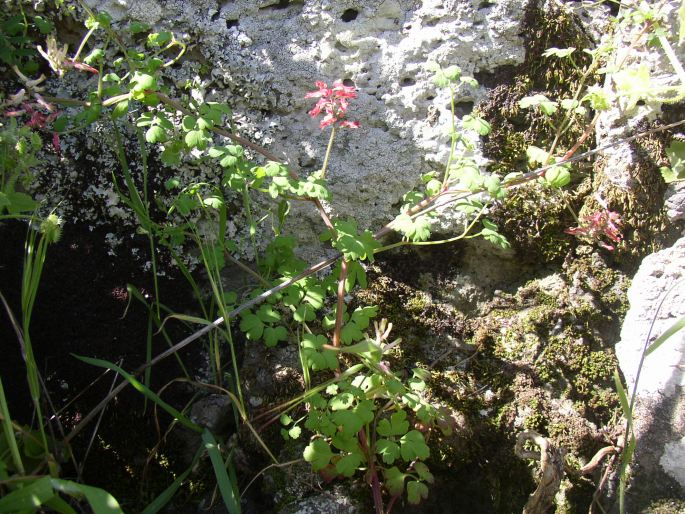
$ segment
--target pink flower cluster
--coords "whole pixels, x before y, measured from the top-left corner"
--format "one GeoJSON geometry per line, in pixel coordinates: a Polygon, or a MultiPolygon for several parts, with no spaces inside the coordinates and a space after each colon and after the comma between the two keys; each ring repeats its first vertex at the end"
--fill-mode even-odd
{"type": "MultiPolygon", "coordinates": [[[[35,103],[25,99],[26,95],[25,90],[22,89],[15,95],[10,96],[10,100],[0,107],[11,106],[20,104],[20,109],[15,108],[5,111],[3,114],[8,117],[17,117],[28,116],[30,119],[24,124],[31,128],[39,130],[45,130],[60,114],[53,105],[45,101],[40,94],[35,93],[35,103]],[[43,109],[47,114],[38,110],[43,109]]],[[[61,157],[60,140],[57,132],[52,132],[52,143],[56,154],[61,157]]]]}
{"type": "Polygon", "coordinates": [[[319,99],[314,107],[309,113],[313,118],[323,112],[324,116],[320,122],[321,129],[333,124],[338,123],[340,127],[354,128],[358,128],[360,124],[356,121],[349,121],[345,120],[346,112],[349,105],[349,100],[356,98],[356,89],[352,86],[345,86],[339,79],[333,83],[333,87],[329,88],[327,84],[321,81],[316,81],[315,84],[318,90],[306,94],[304,98],[317,98],[319,99]]]}
{"type": "Polygon", "coordinates": [[[615,246],[602,240],[603,236],[615,243],[620,243],[622,239],[621,231],[622,222],[618,213],[610,211],[606,208],[585,216],[581,219],[578,227],[566,229],[565,232],[576,236],[583,237],[597,241],[600,246],[608,250],[613,251],[615,246]]]}

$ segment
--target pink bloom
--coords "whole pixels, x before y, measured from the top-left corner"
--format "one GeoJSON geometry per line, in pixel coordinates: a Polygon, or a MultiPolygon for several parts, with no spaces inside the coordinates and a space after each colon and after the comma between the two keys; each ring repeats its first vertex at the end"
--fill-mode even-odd
{"type": "Polygon", "coordinates": [[[347,121],[345,119],[347,109],[349,105],[349,99],[356,99],[356,89],[352,86],[345,86],[339,79],[333,83],[333,87],[329,88],[327,84],[321,81],[316,81],[315,84],[318,90],[306,94],[304,98],[319,98],[314,108],[308,112],[314,118],[323,112],[324,116],[320,122],[320,129],[339,122],[339,127],[355,128],[359,128],[359,122],[347,121]]]}
{"type": "MultiPolygon", "coordinates": [[[[17,117],[25,115],[30,117],[25,123],[25,126],[39,130],[43,130],[59,116],[60,112],[55,110],[54,106],[46,102],[40,95],[36,94],[37,102],[23,102],[21,111],[17,109],[5,111],[3,114],[9,117],[17,117]],[[47,114],[38,110],[39,108],[43,108],[49,112],[47,114]]],[[[57,133],[53,131],[52,136],[53,147],[59,158],[61,156],[60,141],[57,133]]]]}
{"type": "Polygon", "coordinates": [[[581,219],[578,227],[566,229],[565,232],[574,235],[596,241],[602,247],[611,251],[615,249],[614,245],[607,243],[601,239],[606,236],[611,242],[620,243],[622,239],[621,231],[622,222],[618,213],[610,211],[606,208],[585,216],[581,219]]]}

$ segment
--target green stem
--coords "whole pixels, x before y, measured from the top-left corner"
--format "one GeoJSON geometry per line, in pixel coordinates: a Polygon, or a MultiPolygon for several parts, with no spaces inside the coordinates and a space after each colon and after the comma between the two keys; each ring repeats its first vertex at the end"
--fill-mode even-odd
{"type": "Polygon", "coordinates": [[[243,188],[243,204],[245,211],[246,219],[247,217],[249,235],[253,249],[255,257],[255,262],[258,268],[260,266],[260,262],[258,249],[256,239],[256,227],[252,213],[250,203],[249,190],[246,183],[243,188]]]}
{"type": "Polygon", "coordinates": [[[82,40],[77,50],[72,59],[74,61],[78,61],[78,59],[86,44],[88,40],[96,30],[96,27],[92,27],[86,34],[82,40]]]}
{"type": "Polygon", "coordinates": [[[456,149],[456,145],[458,140],[458,136],[456,130],[456,120],[454,96],[454,90],[451,83],[449,88],[450,94],[451,122],[451,145],[447,163],[444,174],[442,185],[442,189],[445,189],[449,180],[450,171],[450,167],[453,160],[456,149]]]}
{"type": "Polygon", "coordinates": [[[336,128],[333,124],[332,128],[324,159],[323,165],[321,171],[321,178],[324,178],[326,173],[333,144],[336,132],[336,128]]]}

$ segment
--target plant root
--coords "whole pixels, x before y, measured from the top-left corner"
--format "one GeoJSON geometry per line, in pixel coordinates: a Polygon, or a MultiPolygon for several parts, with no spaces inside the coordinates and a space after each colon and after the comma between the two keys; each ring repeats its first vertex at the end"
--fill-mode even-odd
{"type": "Polygon", "coordinates": [[[538,433],[531,430],[527,430],[518,434],[515,449],[516,456],[523,459],[534,459],[540,461],[541,475],[536,490],[532,493],[523,509],[523,514],[545,514],[552,505],[556,494],[559,489],[564,473],[564,465],[563,450],[559,449],[538,433]],[[527,450],[524,446],[526,442],[530,442],[540,447],[540,452],[527,450]]]}

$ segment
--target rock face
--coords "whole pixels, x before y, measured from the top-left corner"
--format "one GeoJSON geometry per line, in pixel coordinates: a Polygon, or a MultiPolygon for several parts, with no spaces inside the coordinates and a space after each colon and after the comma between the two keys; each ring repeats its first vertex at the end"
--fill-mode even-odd
{"type": "MultiPolygon", "coordinates": [[[[630,392],[637,382],[637,406],[634,414],[637,443],[635,476],[633,482],[634,501],[641,502],[642,498],[681,497],[685,491],[685,469],[682,464],[685,451],[685,407],[683,392],[685,381],[685,331],[678,332],[645,359],[640,371],[640,361],[644,348],[685,314],[685,238],[681,238],[674,246],[645,258],[628,292],[630,307],[622,329],[621,340],[615,349],[630,392]]],[[[646,505],[637,503],[634,508],[642,508],[646,505]]]]}
{"type": "MultiPolygon", "coordinates": [[[[363,227],[379,228],[397,215],[396,205],[402,195],[418,184],[420,173],[444,168],[448,155],[450,96],[433,85],[423,65],[428,61],[461,67],[465,75],[494,72],[499,67],[521,63],[525,52],[519,35],[527,4],[526,0],[478,1],[343,0],[339,1],[238,0],[233,2],[165,1],[149,0],[127,4],[110,0],[88,0],[93,8],[110,12],[114,19],[143,22],[184,35],[189,47],[178,81],[200,75],[207,100],[226,101],[235,111],[239,131],[272,150],[306,174],[321,167],[328,137],[307,114],[314,104],[303,96],[314,88],[315,79],[328,83],[340,78],[358,88],[358,97],[348,111],[349,118],[361,122],[359,130],[341,130],[334,147],[328,175],[334,195],[331,209],[335,215],[353,215],[363,227]]],[[[463,85],[455,100],[459,117],[468,113],[483,96],[486,90],[463,85]]],[[[311,217],[309,228],[298,212],[299,233],[318,231],[320,222],[315,211],[303,214],[311,217]]]]}

